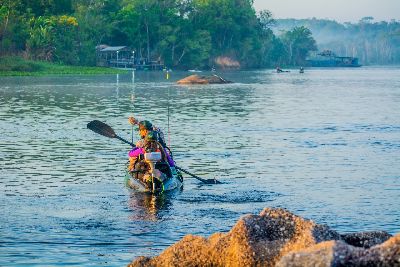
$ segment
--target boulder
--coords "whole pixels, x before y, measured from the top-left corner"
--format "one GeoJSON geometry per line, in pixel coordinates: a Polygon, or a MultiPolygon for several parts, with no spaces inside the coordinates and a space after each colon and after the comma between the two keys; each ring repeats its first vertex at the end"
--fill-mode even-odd
{"type": "Polygon", "coordinates": [[[245,215],[236,223],[228,233],[216,233],[207,238],[192,235],[188,235],[153,258],[147,257],[140,257],[127,266],[129,267],[144,266],[228,266],[232,267],[239,266],[361,266],[400,266],[400,235],[387,239],[391,236],[385,232],[371,232],[341,235],[327,226],[318,224],[295,215],[284,209],[265,208],[259,215],[245,215]],[[347,239],[351,244],[346,243],[347,239]]]}
{"type": "Polygon", "coordinates": [[[316,266],[320,267],[329,266],[342,266],[341,264],[348,261],[352,254],[356,254],[362,249],[351,246],[342,241],[326,241],[310,247],[303,250],[298,251],[289,253],[285,255],[277,262],[276,267],[291,267],[316,266]]]}
{"type": "Polygon", "coordinates": [[[315,266],[323,267],[340,266],[366,266],[400,266],[400,233],[379,245],[374,246],[368,249],[353,246],[348,244],[343,241],[329,241],[320,243],[304,250],[290,253],[282,257],[276,265],[278,267],[292,267],[315,266]]]}
{"type": "Polygon", "coordinates": [[[369,248],[378,244],[380,244],[384,242],[392,236],[386,232],[382,231],[372,231],[370,232],[364,232],[356,233],[342,234],[341,236],[344,241],[348,244],[358,247],[369,248]]]}
{"type": "Polygon", "coordinates": [[[180,241],[168,248],[158,256],[151,259],[142,257],[131,263],[129,266],[246,266],[274,266],[277,261],[286,253],[303,249],[325,240],[340,239],[340,235],[336,232],[329,229],[328,227],[317,225],[313,222],[297,216],[283,209],[274,209],[266,208],[258,215],[247,215],[241,218],[231,230],[227,234],[217,233],[207,238],[189,235],[185,237],[180,241]]]}
{"type": "Polygon", "coordinates": [[[195,75],[191,75],[176,82],[179,84],[223,84],[230,83],[232,82],[228,81],[217,75],[205,76],[195,75]]]}

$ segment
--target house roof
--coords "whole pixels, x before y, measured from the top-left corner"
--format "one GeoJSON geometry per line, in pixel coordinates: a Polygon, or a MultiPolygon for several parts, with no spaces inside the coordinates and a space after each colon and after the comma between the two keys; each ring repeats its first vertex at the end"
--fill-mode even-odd
{"type": "Polygon", "coordinates": [[[128,48],[125,46],[111,46],[107,47],[103,49],[99,50],[102,52],[113,51],[117,51],[122,50],[128,48]]]}

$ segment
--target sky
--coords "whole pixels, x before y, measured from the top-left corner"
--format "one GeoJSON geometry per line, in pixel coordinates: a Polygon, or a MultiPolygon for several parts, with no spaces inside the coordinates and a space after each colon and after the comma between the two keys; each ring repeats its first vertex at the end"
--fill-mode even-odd
{"type": "Polygon", "coordinates": [[[373,16],[375,21],[389,21],[392,19],[400,20],[400,0],[255,0],[254,3],[256,10],[269,9],[272,13],[274,18],[312,18],[333,19],[340,22],[358,22],[362,17],[373,16]]]}

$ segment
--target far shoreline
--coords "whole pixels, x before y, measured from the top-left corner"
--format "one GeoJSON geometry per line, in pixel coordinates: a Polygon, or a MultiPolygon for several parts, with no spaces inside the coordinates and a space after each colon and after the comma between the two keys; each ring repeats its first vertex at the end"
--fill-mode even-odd
{"type": "Polygon", "coordinates": [[[9,56],[5,57],[0,57],[0,77],[13,76],[37,76],[60,75],[88,75],[111,74],[123,74],[128,73],[128,70],[117,69],[104,67],[82,66],[67,65],[47,62],[45,61],[41,61],[27,60],[17,56],[9,56]]]}
{"type": "MultiPolygon", "coordinates": [[[[17,56],[7,56],[3,57],[0,57],[0,77],[23,77],[63,75],[103,75],[126,74],[134,70],[130,69],[105,67],[91,66],[83,66],[67,65],[43,61],[27,60],[17,56]]],[[[260,68],[238,69],[221,69],[217,72],[234,71],[243,71],[266,70],[270,70],[275,71],[274,66],[269,68],[260,68]]],[[[354,68],[340,67],[317,67],[303,66],[306,70],[317,69],[324,69],[328,70],[337,69],[352,69],[354,68]]],[[[364,68],[378,68],[383,67],[396,68],[400,67],[400,65],[394,64],[388,64],[386,65],[363,65],[364,68]]],[[[281,68],[292,71],[298,70],[301,66],[284,66],[281,68]]],[[[190,71],[178,68],[177,71],[190,72],[190,71]]],[[[200,70],[197,72],[211,72],[211,70],[200,70]]]]}

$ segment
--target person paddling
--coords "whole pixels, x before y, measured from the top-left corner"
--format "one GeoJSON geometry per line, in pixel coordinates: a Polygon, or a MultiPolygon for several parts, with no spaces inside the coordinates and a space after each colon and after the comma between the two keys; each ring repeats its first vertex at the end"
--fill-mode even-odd
{"type": "Polygon", "coordinates": [[[130,160],[129,169],[133,170],[138,157],[146,152],[147,146],[149,142],[149,139],[156,141],[161,144],[162,148],[165,152],[166,158],[170,167],[174,167],[175,164],[171,156],[166,149],[166,145],[163,132],[158,128],[152,125],[152,123],[146,120],[139,121],[133,117],[129,117],[128,120],[131,125],[139,125],[139,135],[141,139],[136,143],[136,147],[132,149],[129,153],[129,162],[130,160]]]}
{"type": "Polygon", "coordinates": [[[151,122],[146,120],[139,121],[133,117],[129,117],[128,120],[131,125],[138,125],[139,129],[139,135],[141,139],[137,142],[136,146],[139,147],[143,147],[144,145],[146,135],[150,132],[154,132],[155,133],[152,133],[156,135],[156,139],[163,147],[167,147],[166,146],[164,135],[162,131],[158,128],[154,126],[153,126],[151,122]]]}

